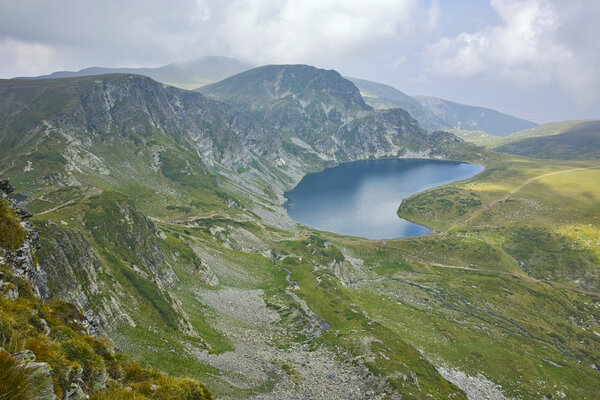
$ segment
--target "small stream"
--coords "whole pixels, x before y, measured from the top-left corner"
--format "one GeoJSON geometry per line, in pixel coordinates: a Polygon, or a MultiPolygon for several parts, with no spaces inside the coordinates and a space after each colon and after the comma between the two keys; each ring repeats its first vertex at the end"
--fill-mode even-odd
{"type": "Polygon", "coordinates": [[[294,290],[299,288],[298,282],[291,279],[292,271],[285,267],[279,266],[275,261],[271,260],[272,264],[278,269],[286,271],[286,280],[288,284],[285,289],[286,291],[299,306],[302,311],[312,320],[312,322],[305,332],[309,340],[320,336],[330,328],[330,324],[320,318],[317,314],[313,312],[304,300],[297,296],[294,290]]]}

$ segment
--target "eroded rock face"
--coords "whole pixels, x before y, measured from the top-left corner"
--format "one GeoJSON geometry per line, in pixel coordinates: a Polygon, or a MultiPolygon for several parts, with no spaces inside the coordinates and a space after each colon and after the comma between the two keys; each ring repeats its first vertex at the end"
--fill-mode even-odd
{"type": "Polygon", "coordinates": [[[8,201],[10,207],[15,210],[16,214],[20,217],[21,221],[20,225],[25,230],[25,237],[21,246],[13,251],[6,249],[0,249],[0,254],[7,264],[12,266],[16,274],[32,282],[34,286],[36,293],[41,296],[46,290],[46,278],[44,272],[38,268],[35,252],[40,246],[40,239],[39,234],[32,224],[29,219],[32,215],[29,211],[22,207],[14,200],[9,196],[15,189],[6,179],[0,182],[0,198],[8,201]]]}
{"type": "MultiPolygon", "coordinates": [[[[157,228],[134,205],[123,199],[114,201],[99,202],[86,214],[84,223],[91,233],[90,236],[83,234],[81,230],[49,221],[41,221],[36,225],[42,234],[42,248],[39,253],[40,268],[48,282],[41,294],[44,299],[61,299],[74,304],[85,312],[87,329],[94,334],[100,330],[109,331],[124,323],[135,326],[134,319],[122,305],[127,303],[130,295],[114,277],[117,272],[107,266],[103,249],[123,255],[125,265],[130,273],[157,284],[157,290],[167,298],[167,291],[175,286],[177,278],[170,265],[166,261],[156,236],[157,228]]],[[[189,327],[189,323],[185,321],[182,326],[189,327]]]]}

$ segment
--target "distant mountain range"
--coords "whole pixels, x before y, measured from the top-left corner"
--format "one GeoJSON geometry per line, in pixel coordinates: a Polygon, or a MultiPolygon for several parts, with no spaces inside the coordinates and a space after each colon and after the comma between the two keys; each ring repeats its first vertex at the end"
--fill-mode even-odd
{"type": "Polygon", "coordinates": [[[472,131],[482,131],[495,136],[505,136],[521,130],[533,128],[537,126],[534,122],[528,121],[487,108],[466,105],[434,97],[424,96],[416,96],[412,97],[388,85],[354,78],[349,78],[360,90],[364,97],[366,102],[376,108],[385,108],[400,107],[406,109],[424,128],[432,130],[441,129],[456,129],[472,131]]]}
{"type": "MultiPolygon", "coordinates": [[[[443,130],[456,129],[468,131],[482,131],[495,136],[504,136],[521,130],[537,127],[535,123],[485,108],[465,105],[438,98],[421,96],[412,97],[391,86],[355,78],[347,78],[357,86],[366,103],[377,109],[403,108],[427,130],[443,130]]],[[[181,88],[190,90],[216,82],[253,68],[253,66],[232,58],[216,56],[206,56],[183,63],[174,63],[154,68],[115,68],[93,67],[77,71],[61,71],[46,75],[26,79],[66,78],[118,73],[145,75],[157,81],[181,88]]]]}
{"type": "Polygon", "coordinates": [[[232,58],[216,56],[206,56],[197,59],[182,63],[175,63],[153,68],[116,68],[94,67],[83,69],[79,71],[61,71],[50,74],[27,79],[42,79],[65,78],[88,76],[115,73],[122,73],[144,75],[161,82],[185,89],[194,89],[200,86],[217,81],[246,70],[253,67],[232,58]]]}

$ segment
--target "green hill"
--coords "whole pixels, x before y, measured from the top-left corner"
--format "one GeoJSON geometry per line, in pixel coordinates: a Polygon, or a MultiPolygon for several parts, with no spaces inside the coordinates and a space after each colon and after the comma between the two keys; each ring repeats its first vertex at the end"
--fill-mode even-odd
{"type": "Polygon", "coordinates": [[[582,160],[600,158],[600,121],[589,121],[576,124],[559,134],[551,134],[547,136],[531,137],[513,141],[509,143],[495,148],[494,150],[502,152],[538,158],[567,160],[571,159],[582,160]]]}

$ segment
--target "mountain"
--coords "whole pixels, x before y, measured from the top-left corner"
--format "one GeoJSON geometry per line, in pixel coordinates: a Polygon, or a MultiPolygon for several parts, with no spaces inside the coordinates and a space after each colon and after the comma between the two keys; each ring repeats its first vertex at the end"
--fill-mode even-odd
{"type": "Polygon", "coordinates": [[[355,83],[369,104],[376,108],[384,108],[401,107],[408,111],[424,128],[432,130],[447,129],[454,129],[470,131],[481,131],[496,136],[505,136],[514,132],[535,127],[538,124],[485,108],[465,105],[433,97],[419,96],[411,97],[390,86],[382,84],[354,78],[348,78],[355,83]]]}
{"type": "MultiPolygon", "coordinates": [[[[442,130],[451,128],[466,130],[480,130],[496,136],[503,136],[519,130],[535,127],[536,124],[488,109],[463,105],[436,98],[424,97],[411,97],[390,86],[356,78],[347,78],[359,88],[362,95],[368,104],[376,109],[403,108],[427,130],[442,130]]],[[[86,68],[79,71],[60,71],[47,75],[15,79],[51,79],[81,77],[117,73],[143,75],[164,83],[184,89],[193,89],[217,82],[253,68],[252,66],[232,58],[216,56],[207,56],[182,63],[174,63],[154,68],[117,68],[95,67],[86,68]]],[[[227,90],[214,85],[213,89],[198,90],[207,93],[213,90],[218,95],[219,90],[227,90]]],[[[232,88],[236,87],[237,81],[228,81],[232,88]]],[[[304,75],[300,74],[297,80],[302,81],[304,75]]],[[[249,85],[246,90],[252,90],[249,85]]]]}
{"type": "MultiPolygon", "coordinates": [[[[196,387],[185,376],[201,381],[216,397],[227,399],[367,398],[420,399],[596,398],[600,347],[598,306],[599,264],[597,205],[600,175],[595,159],[577,162],[518,158],[467,144],[450,133],[425,131],[404,109],[374,110],[365,103],[356,87],[337,73],[300,65],[264,67],[236,75],[200,93],[178,89],[139,75],[119,74],[60,79],[0,81],[0,174],[17,188],[8,197],[21,207],[22,216],[3,219],[0,201],[0,247],[20,245],[22,223],[39,233],[39,247],[31,241],[10,257],[0,256],[0,345],[8,351],[8,365],[22,365],[14,356],[28,349],[42,362],[54,359],[56,380],[67,389],[72,382],[95,388],[104,366],[110,376],[104,398],[166,398],[166,389],[196,387]],[[308,174],[349,160],[416,156],[485,164],[482,174],[398,200],[400,216],[433,229],[428,236],[374,241],[319,231],[291,222],[283,207],[284,194],[308,174]],[[116,344],[101,346],[78,328],[91,328],[116,344]],[[27,262],[28,270],[11,267],[14,259],[27,262]],[[137,365],[149,366],[178,378],[170,378],[137,365]],[[15,285],[22,300],[13,301],[15,285]]],[[[174,390],[170,398],[186,398],[174,390]]]]}
{"type": "Polygon", "coordinates": [[[411,116],[417,120],[422,127],[429,130],[448,129],[450,126],[444,119],[434,113],[412,97],[407,95],[391,86],[383,84],[355,78],[348,78],[359,88],[363,97],[368,104],[378,109],[386,109],[399,107],[408,111],[411,116]]]}
{"type": "Polygon", "coordinates": [[[49,79],[78,77],[116,73],[121,73],[143,75],[150,77],[155,80],[161,82],[185,89],[193,89],[211,82],[215,82],[253,67],[232,58],[216,56],[205,56],[200,58],[182,63],[174,63],[154,68],[116,68],[94,67],[83,69],[79,71],[61,71],[50,74],[26,79],[49,79]]]}
{"type": "Polygon", "coordinates": [[[276,130],[277,134],[293,143],[306,143],[323,158],[331,157],[339,161],[391,154],[397,156],[409,153],[420,154],[436,154],[460,142],[453,135],[442,133],[431,134],[420,128],[415,120],[403,109],[374,110],[366,104],[356,86],[337,72],[304,65],[270,65],[247,71],[213,84],[202,87],[198,91],[233,105],[252,115],[263,124],[276,130]]]}
{"type": "MultiPolygon", "coordinates": [[[[596,159],[600,159],[600,121],[585,121],[577,124],[559,133],[551,134],[555,132],[550,131],[548,135],[541,135],[541,133],[533,137],[517,138],[509,143],[493,148],[497,151],[507,153],[539,158],[568,160],[573,159],[583,160],[596,159]]],[[[529,136],[536,133],[528,132],[529,136]]]]}
{"type": "Polygon", "coordinates": [[[480,130],[495,136],[505,136],[514,132],[535,127],[537,124],[487,108],[465,105],[434,97],[422,96],[415,96],[415,99],[432,112],[442,118],[452,127],[467,130],[480,130]]]}
{"type": "MultiPolygon", "coordinates": [[[[175,375],[198,378],[217,394],[244,399],[252,391],[293,390],[274,388],[268,382],[288,382],[310,397],[326,390],[340,398],[365,390],[416,392],[419,386],[428,392],[465,398],[459,388],[442,377],[429,361],[397,334],[360,316],[360,324],[370,323],[383,344],[404,357],[392,360],[392,372],[369,361],[351,360],[347,354],[336,362],[330,352],[343,351],[324,342],[308,352],[306,347],[330,330],[349,332],[344,348],[360,352],[364,345],[349,329],[358,317],[338,317],[322,304],[289,290],[285,280],[286,269],[300,275],[310,271],[304,263],[323,266],[325,271],[350,271],[353,265],[340,251],[315,235],[308,238],[296,229],[281,206],[284,191],[293,187],[305,174],[339,162],[372,157],[401,156],[456,157],[466,144],[450,134],[425,132],[404,110],[375,111],[366,105],[354,85],[334,72],[290,65],[279,69],[280,74],[265,73],[257,86],[233,105],[210,96],[169,86],[143,76],[119,74],[58,79],[0,80],[0,174],[10,177],[17,190],[15,197],[33,211],[32,226],[39,232],[41,248],[35,252],[38,267],[31,286],[44,302],[68,301],[98,323],[98,329],[134,359],[175,375]],[[420,379],[407,381],[389,374],[400,371],[408,377],[414,370],[420,379]],[[286,96],[270,96],[275,88],[284,88],[286,96]],[[396,383],[387,389],[388,378],[396,383]],[[327,379],[333,367],[337,374],[327,379]]],[[[340,285],[332,272],[322,276],[329,298],[340,285]]],[[[298,277],[298,286],[310,291],[313,284],[298,277]]],[[[349,299],[343,299],[344,308],[351,308],[349,299]]],[[[253,78],[239,81],[246,84],[257,81],[253,78]]],[[[231,91],[245,94],[243,87],[231,91]]]]}

